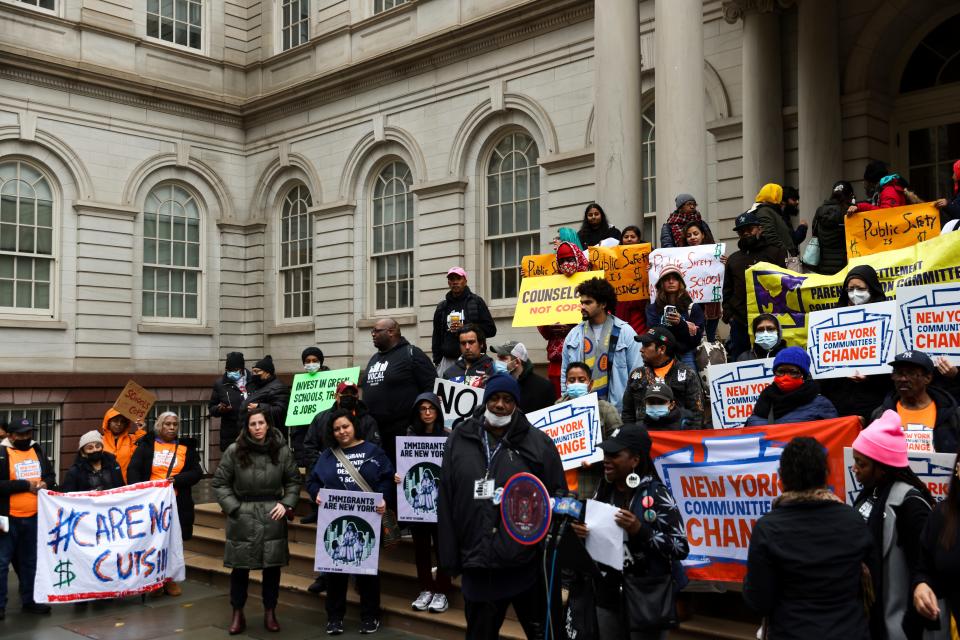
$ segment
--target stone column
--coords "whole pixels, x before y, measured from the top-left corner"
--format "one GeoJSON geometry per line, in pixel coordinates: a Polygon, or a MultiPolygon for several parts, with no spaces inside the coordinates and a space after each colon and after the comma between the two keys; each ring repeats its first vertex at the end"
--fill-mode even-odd
{"type": "Polygon", "coordinates": [[[657,218],[661,225],[675,208],[674,199],[678,193],[689,193],[695,196],[705,217],[705,205],[708,201],[706,182],[706,128],[704,108],[703,0],[655,0],[655,49],[656,53],[655,98],[656,144],[657,218]]]}
{"type": "Polygon", "coordinates": [[[746,11],[743,15],[742,67],[743,89],[742,149],[744,209],[750,207],[761,186],[769,182],[782,184],[784,173],[784,155],[779,15],[771,7],[764,11],[756,9],[746,11]]]}
{"type": "Polygon", "coordinates": [[[838,11],[836,0],[800,0],[798,8],[798,126],[799,150],[799,191],[806,211],[826,198],[834,181],[842,178],[842,144],[840,90],[837,23],[838,11]]]}
{"type": "Polygon", "coordinates": [[[594,136],[596,187],[596,199],[604,208],[611,220],[621,227],[630,224],[642,226],[641,207],[641,100],[640,84],[641,65],[638,0],[605,0],[595,3],[594,25],[595,73],[594,136]]]}

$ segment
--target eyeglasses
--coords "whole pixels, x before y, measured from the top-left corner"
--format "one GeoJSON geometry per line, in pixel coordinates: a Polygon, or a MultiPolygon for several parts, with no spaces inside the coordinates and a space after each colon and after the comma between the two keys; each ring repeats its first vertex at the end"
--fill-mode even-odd
{"type": "Polygon", "coordinates": [[[804,374],[800,371],[795,369],[791,370],[780,369],[778,368],[774,373],[774,375],[783,375],[788,376],[792,378],[802,378],[804,374]]]}
{"type": "Polygon", "coordinates": [[[425,406],[418,409],[420,413],[434,413],[436,412],[436,408],[432,406],[425,406]]]}

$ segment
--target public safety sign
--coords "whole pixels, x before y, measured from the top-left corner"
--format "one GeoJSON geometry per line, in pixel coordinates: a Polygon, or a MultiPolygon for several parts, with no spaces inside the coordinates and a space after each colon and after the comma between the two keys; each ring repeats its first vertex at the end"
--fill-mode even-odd
{"type": "Polygon", "coordinates": [[[557,275],[527,278],[522,279],[518,295],[512,327],[532,327],[557,323],[564,324],[576,324],[582,321],[579,299],[574,290],[580,283],[593,278],[603,278],[605,274],[601,271],[578,272],[569,276],[557,275]]]}
{"type": "Polygon", "coordinates": [[[822,379],[858,375],[889,374],[891,370],[887,363],[892,357],[891,351],[896,327],[896,304],[891,301],[824,310],[812,312],[807,321],[808,332],[807,350],[811,360],[811,373],[814,378],[822,379]]]}
{"type": "Polygon", "coordinates": [[[603,271],[607,280],[614,288],[618,301],[648,300],[649,270],[650,266],[649,258],[652,247],[648,242],[634,245],[620,245],[612,247],[592,246],[587,249],[591,268],[597,271],[603,271]]]}
{"type": "Polygon", "coordinates": [[[302,373],[294,376],[285,424],[289,426],[299,426],[309,424],[317,414],[333,406],[335,401],[336,389],[340,382],[347,380],[355,384],[359,381],[360,367],[310,373],[302,373]]]}
{"type": "Polygon", "coordinates": [[[939,212],[933,203],[921,203],[856,213],[846,217],[844,225],[848,259],[911,246],[938,236],[941,229],[939,212]]]}
{"type": "Polygon", "coordinates": [[[710,364],[707,369],[709,394],[714,428],[725,429],[743,426],[751,414],[760,394],[773,380],[773,358],[725,364],[710,364]]]}
{"type": "Polygon", "coordinates": [[[103,491],[61,493],[43,490],[38,493],[37,558],[34,598],[39,602],[74,602],[122,597],[159,589],[168,581],[183,581],[185,574],[181,532],[172,481],[160,480],[103,491]]]}
{"type": "Polygon", "coordinates": [[[444,427],[448,430],[452,428],[454,422],[459,419],[468,417],[478,407],[482,404],[483,389],[438,378],[435,381],[434,392],[439,398],[443,415],[444,427]]]}
{"type": "Polygon", "coordinates": [[[695,246],[657,249],[650,254],[649,287],[649,296],[652,301],[656,296],[656,284],[663,269],[667,267],[676,267],[681,271],[686,289],[694,303],[722,302],[723,281],[725,266],[720,259],[725,253],[725,245],[721,243],[695,246]]]}
{"type": "Polygon", "coordinates": [[[960,365],[960,284],[955,283],[949,285],[900,287],[896,293],[896,304],[900,311],[899,338],[900,351],[911,350],[920,350],[932,358],[940,356],[947,358],[952,364],[960,365]]]}
{"type": "Polygon", "coordinates": [[[436,523],[439,478],[446,441],[446,437],[397,437],[396,442],[397,459],[395,468],[401,480],[397,488],[397,517],[399,521],[436,523]]]}
{"type": "Polygon", "coordinates": [[[374,575],[378,573],[379,549],[379,538],[381,530],[381,515],[374,510],[383,500],[382,494],[362,492],[320,489],[318,493],[319,498],[315,558],[315,570],[321,572],[374,575]]]}
{"type": "Polygon", "coordinates": [[[583,462],[591,463],[603,460],[602,451],[597,448],[602,439],[602,434],[596,393],[591,393],[586,395],[527,414],[527,418],[533,426],[545,432],[554,442],[562,461],[564,470],[579,468],[583,462]]]}

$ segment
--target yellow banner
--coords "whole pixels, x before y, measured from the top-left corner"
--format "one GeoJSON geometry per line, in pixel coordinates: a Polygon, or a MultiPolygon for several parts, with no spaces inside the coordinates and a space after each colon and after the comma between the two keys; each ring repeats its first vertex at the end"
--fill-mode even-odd
{"type": "Polygon", "coordinates": [[[907,247],[932,239],[940,235],[940,223],[939,212],[931,202],[883,209],[853,214],[845,218],[845,235],[848,258],[854,258],[907,247]]]}
{"type": "Polygon", "coordinates": [[[564,324],[576,324],[582,321],[579,298],[574,292],[578,284],[586,280],[605,277],[602,271],[578,272],[570,276],[556,275],[526,278],[522,279],[512,326],[517,327],[532,327],[557,323],[564,324]]]}
{"type": "Polygon", "coordinates": [[[897,287],[954,282],[960,281],[960,236],[950,233],[909,247],[883,252],[881,256],[868,256],[852,260],[846,269],[832,276],[797,273],[769,263],[760,263],[747,270],[747,306],[750,320],[761,312],[777,316],[787,342],[792,345],[805,346],[807,334],[806,321],[808,312],[835,307],[838,300],[847,271],[858,264],[869,264],[876,269],[888,299],[894,298],[897,287]]]}
{"type": "MultiPolygon", "coordinates": [[[[588,246],[587,253],[591,269],[604,272],[607,280],[614,286],[618,301],[644,300],[649,298],[648,274],[649,270],[649,255],[652,248],[649,243],[611,247],[588,246]]],[[[523,256],[520,266],[521,278],[538,277],[557,274],[556,257],[554,253],[523,256]]]]}

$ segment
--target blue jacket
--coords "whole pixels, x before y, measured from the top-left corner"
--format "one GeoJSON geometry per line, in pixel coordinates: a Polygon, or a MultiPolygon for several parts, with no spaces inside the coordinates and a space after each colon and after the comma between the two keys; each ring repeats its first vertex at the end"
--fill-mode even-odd
{"type": "MultiPolygon", "coordinates": [[[[636,333],[630,325],[613,315],[615,327],[619,327],[619,336],[614,351],[613,362],[608,377],[608,394],[607,401],[614,405],[618,411],[622,410],[623,396],[626,390],[630,372],[635,368],[642,365],[639,343],[635,339],[636,333]]],[[[583,360],[583,333],[586,322],[582,322],[572,328],[565,338],[562,353],[560,380],[561,384],[561,395],[566,394],[566,371],[569,363],[583,360]]]]}
{"type": "MultiPolygon", "coordinates": [[[[787,413],[775,420],[775,424],[797,423],[836,418],[838,414],[836,409],[830,401],[822,395],[818,394],[812,402],[787,413]]],[[[759,426],[769,424],[768,417],[754,414],[747,418],[746,426],[759,426]]]]}
{"type": "MultiPolygon", "coordinates": [[[[365,442],[344,450],[345,453],[374,492],[381,492],[389,504],[395,498],[394,467],[384,451],[378,446],[370,442],[365,442]]],[[[329,447],[320,456],[314,466],[307,481],[307,489],[312,499],[316,499],[317,492],[322,488],[337,490],[362,491],[345,472],[342,477],[338,472],[339,462],[329,447]]]]}

